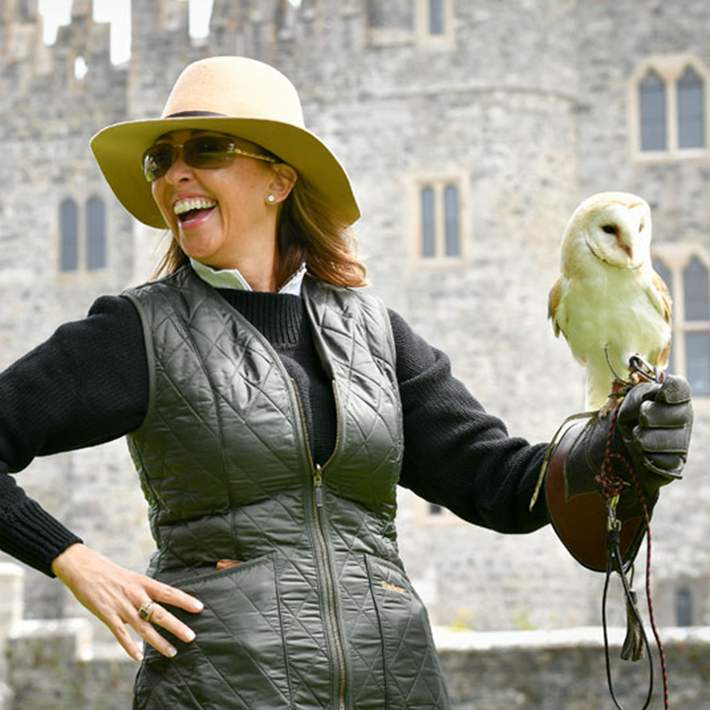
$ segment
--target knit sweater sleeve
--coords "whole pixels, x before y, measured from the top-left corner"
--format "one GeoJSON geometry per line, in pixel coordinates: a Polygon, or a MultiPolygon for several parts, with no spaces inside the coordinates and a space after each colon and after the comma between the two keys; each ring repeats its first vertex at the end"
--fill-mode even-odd
{"type": "Polygon", "coordinates": [[[147,369],[142,331],[138,315],[131,303],[123,297],[105,296],[95,301],[86,318],[61,325],[52,336],[0,373],[0,544],[0,549],[51,577],[55,576],[51,569],[51,561],[73,543],[84,541],[48,513],[19,486],[12,474],[22,471],[36,457],[108,442],[137,428],[145,415],[148,393],[147,369]]]}
{"type": "Polygon", "coordinates": [[[523,533],[535,530],[549,521],[543,495],[530,513],[528,507],[541,467],[547,443],[532,445],[522,438],[509,436],[506,426],[499,418],[488,413],[462,382],[452,375],[448,356],[416,334],[398,313],[389,309],[397,355],[397,374],[403,411],[404,437],[404,453],[400,484],[428,501],[442,505],[466,521],[502,532],[523,533]]]}

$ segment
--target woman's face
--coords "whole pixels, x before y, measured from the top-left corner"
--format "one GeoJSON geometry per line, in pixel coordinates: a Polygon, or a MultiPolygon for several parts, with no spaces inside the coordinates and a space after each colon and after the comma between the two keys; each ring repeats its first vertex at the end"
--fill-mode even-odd
{"type": "MultiPolygon", "coordinates": [[[[254,236],[266,229],[275,233],[276,207],[265,204],[266,194],[278,192],[278,185],[274,189],[274,181],[279,178],[268,162],[236,154],[229,166],[213,169],[198,169],[185,164],[181,150],[177,158],[165,174],[152,183],[152,194],[165,220],[177,238],[182,249],[187,255],[217,268],[226,268],[234,264],[240,238],[244,243],[249,235],[254,236]]],[[[196,130],[180,130],[163,135],[159,141],[180,144],[192,136],[207,132],[196,130]]],[[[246,141],[238,140],[238,147],[258,154],[263,152],[258,147],[246,141]]]]}

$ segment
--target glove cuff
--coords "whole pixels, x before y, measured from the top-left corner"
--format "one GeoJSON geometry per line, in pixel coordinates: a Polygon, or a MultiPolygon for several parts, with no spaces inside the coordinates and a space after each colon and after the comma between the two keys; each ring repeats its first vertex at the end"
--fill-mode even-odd
{"type": "MultiPolygon", "coordinates": [[[[554,447],[550,455],[545,480],[545,495],[551,522],[558,536],[573,557],[582,565],[595,571],[605,572],[607,568],[608,548],[608,515],[607,502],[596,479],[601,470],[612,416],[601,419],[594,415],[586,420],[578,420],[569,426],[554,447]]],[[[621,550],[624,567],[635,559],[646,529],[643,512],[634,482],[626,476],[626,485],[620,496],[616,514],[621,523],[621,550]]],[[[616,435],[611,450],[617,456],[628,458],[621,436],[616,435]]],[[[654,495],[644,497],[649,517],[659,494],[656,490],[654,495]]],[[[624,467],[616,466],[615,475],[624,467]]]]}

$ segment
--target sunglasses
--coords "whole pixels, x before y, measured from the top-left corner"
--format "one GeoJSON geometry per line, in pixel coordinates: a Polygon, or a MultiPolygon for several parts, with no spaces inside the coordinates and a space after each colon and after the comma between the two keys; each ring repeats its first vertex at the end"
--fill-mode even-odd
{"type": "Polygon", "coordinates": [[[254,153],[238,148],[233,137],[226,135],[218,135],[208,134],[193,137],[181,144],[175,144],[167,142],[157,142],[144,152],[142,162],[144,175],[147,181],[151,183],[165,175],[177,158],[181,149],[184,162],[191,167],[201,169],[216,169],[225,167],[231,164],[237,154],[273,163],[280,162],[275,158],[254,153]]]}

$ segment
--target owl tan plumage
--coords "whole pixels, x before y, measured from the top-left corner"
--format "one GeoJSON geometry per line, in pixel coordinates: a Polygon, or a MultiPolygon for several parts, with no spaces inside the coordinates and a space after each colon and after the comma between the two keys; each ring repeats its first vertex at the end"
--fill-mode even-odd
{"type": "Polygon", "coordinates": [[[556,336],[564,335],[576,360],[586,368],[585,411],[603,408],[611,391],[615,373],[626,380],[630,379],[629,358],[636,353],[661,371],[668,365],[671,340],[671,298],[665,283],[652,267],[650,252],[651,232],[651,215],[649,205],[637,195],[623,192],[603,192],[591,196],[579,205],[568,222],[562,240],[561,275],[549,293],[548,312],[556,336]]]}

